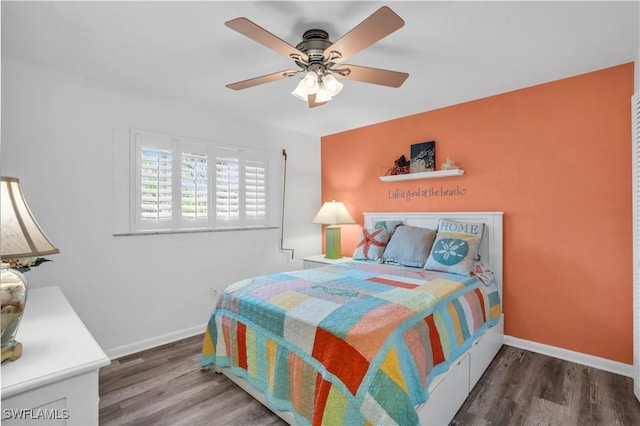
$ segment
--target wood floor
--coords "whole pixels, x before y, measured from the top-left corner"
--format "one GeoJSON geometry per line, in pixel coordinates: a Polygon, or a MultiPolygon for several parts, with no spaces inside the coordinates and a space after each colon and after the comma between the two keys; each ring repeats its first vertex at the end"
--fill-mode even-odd
{"type": "MultiPolygon", "coordinates": [[[[582,425],[640,425],[640,404],[633,395],[633,379],[507,346],[503,346],[498,354],[452,422],[451,425],[582,425]]],[[[222,375],[198,369],[202,335],[114,360],[110,365],[100,370],[100,426],[118,425],[284,425],[284,422],[222,375]]]]}

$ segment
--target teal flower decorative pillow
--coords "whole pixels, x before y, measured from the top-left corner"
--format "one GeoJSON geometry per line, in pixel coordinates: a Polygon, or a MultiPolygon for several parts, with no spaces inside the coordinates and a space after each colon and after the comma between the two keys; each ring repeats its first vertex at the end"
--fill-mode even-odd
{"type": "Polygon", "coordinates": [[[447,235],[451,237],[467,239],[470,238],[476,240],[476,247],[474,253],[473,253],[476,260],[481,259],[478,253],[485,229],[485,223],[464,222],[446,219],[440,219],[438,227],[438,235],[447,235]]]}
{"type": "Polygon", "coordinates": [[[382,257],[382,255],[391,236],[391,233],[387,230],[383,228],[377,229],[367,229],[363,228],[361,236],[352,256],[354,260],[368,260],[379,261],[382,257]]]}
{"type": "Polygon", "coordinates": [[[474,266],[477,243],[475,239],[469,238],[464,238],[450,237],[446,235],[438,235],[433,245],[429,256],[425,264],[424,269],[429,270],[459,274],[460,275],[470,275],[474,266]]]}
{"type": "Polygon", "coordinates": [[[437,241],[441,245],[435,250],[432,249],[431,253],[433,257],[438,263],[449,266],[456,264],[468,257],[469,251],[469,243],[466,241],[461,239],[447,238],[443,238],[437,241]]]}
{"type": "Polygon", "coordinates": [[[481,223],[462,222],[445,219],[441,219],[439,222],[437,235],[424,269],[453,273],[464,275],[470,275],[474,266],[474,261],[479,259],[478,251],[484,232],[485,225],[481,223]]]}

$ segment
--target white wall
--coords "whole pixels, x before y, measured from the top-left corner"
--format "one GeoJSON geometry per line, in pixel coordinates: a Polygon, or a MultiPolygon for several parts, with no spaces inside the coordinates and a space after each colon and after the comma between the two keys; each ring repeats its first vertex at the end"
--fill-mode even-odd
{"type": "MultiPolygon", "coordinates": [[[[2,143],[0,165],[2,175],[19,177],[33,214],[61,253],[47,257],[53,260],[26,273],[30,288],[58,285],[107,354],[114,357],[203,331],[214,304],[210,296],[210,286],[222,289],[233,281],[259,274],[301,268],[301,256],[319,253],[321,248],[321,227],[310,223],[320,205],[320,140],[315,137],[257,124],[227,116],[223,111],[212,111],[130,90],[121,89],[36,67],[2,57],[2,143]],[[280,250],[280,229],[114,237],[116,213],[114,207],[115,193],[122,195],[122,189],[114,185],[129,168],[115,150],[128,142],[122,136],[130,126],[211,141],[266,149],[272,155],[271,167],[277,171],[273,181],[281,187],[282,148],[288,152],[287,202],[284,246],[295,249],[295,258],[280,250]]],[[[280,224],[279,187],[271,218],[276,225],[280,224]]]]}

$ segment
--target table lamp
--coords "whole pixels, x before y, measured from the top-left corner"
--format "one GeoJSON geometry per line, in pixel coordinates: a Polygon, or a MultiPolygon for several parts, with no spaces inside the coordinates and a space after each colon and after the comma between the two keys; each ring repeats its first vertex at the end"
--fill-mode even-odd
{"type": "Polygon", "coordinates": [[[334,200],[330,202],[325,202],[311,223],[323,224],[327,225],[326,230],[325,258],[330,259],[338,259],[342,257],[341,250],[341,229],[339,224],[354,224],[355,222],[342,202],[337,202],[334,200]]]}
{"type": "Polygon", "coordinates": [[[2,262],[0,283],[1,313],[1,356],[2,362],[6,360],[15,361],[22,355],[22,345],[15,340],[18,327],[23,314],[27,296],[26,279],[22,273],[10,268],[10,264],[3,261],[10,260],[17,260],[58,253],[60,252],[47,238],[33,216],[26,202],[18,179],[10,177],[0,177],[1,204],[0,251],[2,262]]]}

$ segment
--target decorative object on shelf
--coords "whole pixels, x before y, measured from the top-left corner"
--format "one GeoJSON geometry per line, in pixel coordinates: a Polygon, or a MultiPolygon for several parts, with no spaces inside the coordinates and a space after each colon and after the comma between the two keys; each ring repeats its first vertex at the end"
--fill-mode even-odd
{"type": "Polygon", "coordinates": [[[24,310],[27,297],[26,279],[20,270],[25,271],[47,260],[37,256],[59,253],[58,249],[50,242],[34,218],[27,204],[18,179],[10,177],[1,177],[1,220],[0,251],[2,261],[0,294],[1,304],[1,360],[15,361],[22,355],[22,345],[15,340],[16,335],[24,310]]]}
{"type": "Polygon", "coordinates": [[[386,174],[391,175],[408,174],[410,171],[410,163],[406,159],[405,155],[401,155],[399,158],[394,161],[394,166],[389,169],[386,174]]]}
{"type": "Polygon", "coordinates": [[[435,154],[435,141],[430,141],[411,145],[410,173],[417,173],[431,171],[435,171],[435,160],[436,162],[435,154]]]}
{"type": "Polygon", "coordinates": [[[338,259],[342,257],[341,250],[341,231],[340,224],[354,224],[355,222],[351,216],[343,203],[333,200],[330,202],[325,202],[311,223],[323,224],[328,225],[326,228],[326,234],[325,257],[329,259],[338,259]]]}
{"type": "Polygon", "coordinates": [[[446,162],[443,162],[441,166],[441,170],[450,170],[459,169],[460,167],[456,164],[454,160],[449,157],[447,157],[445,161],[446,162]]]}

